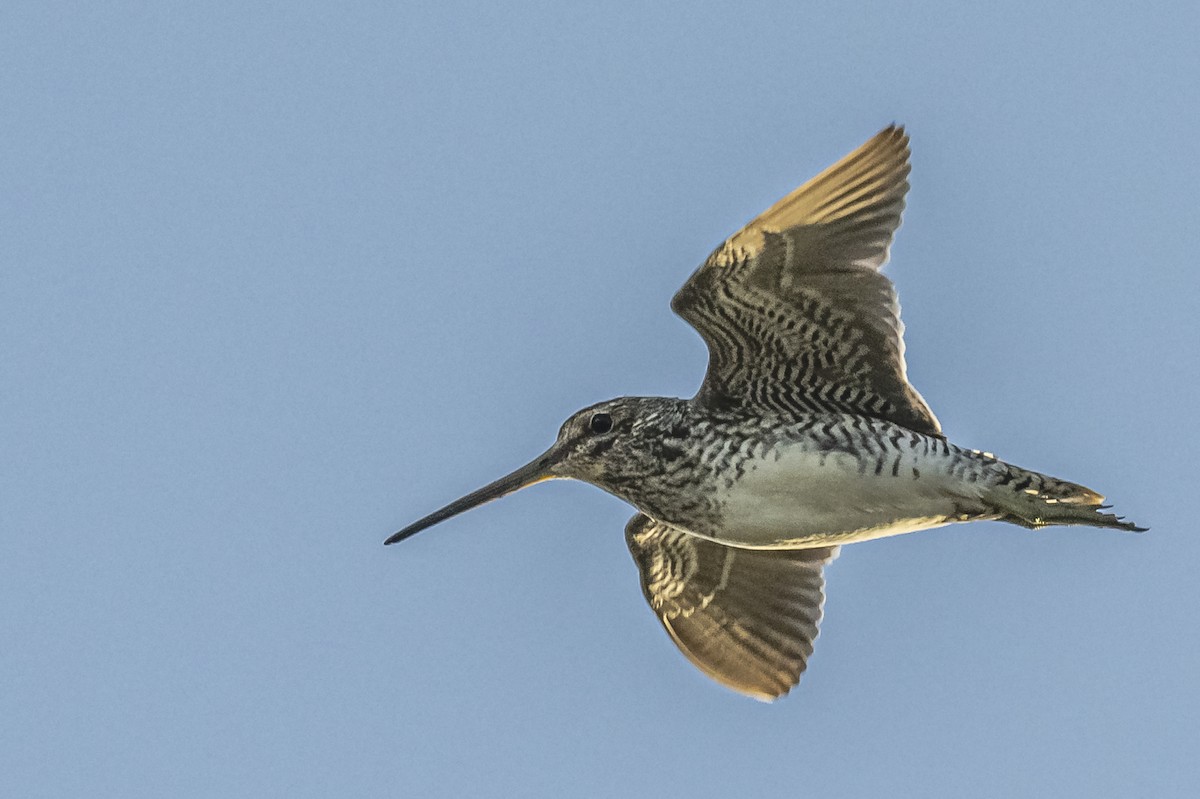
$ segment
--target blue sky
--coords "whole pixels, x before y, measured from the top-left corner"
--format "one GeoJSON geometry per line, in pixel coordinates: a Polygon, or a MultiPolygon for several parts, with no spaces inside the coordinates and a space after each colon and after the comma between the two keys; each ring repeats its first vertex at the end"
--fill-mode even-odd
{"type": "Polygon", "coordinates": [[[1193,515],[1200,288],[1195,262],[1200,162],[1196,4],[793,3],[545,4],[75,4],[8,2],[0,12],[0,790],[7,796],[873,796],[1193,796],[1200,782],[1198,537],[1193,515]],[[539,453],[574,409],[620,394],[691,395],[704,373],[703,342],[667,309],[670,296],[716,243],[790,189],[895,120],[913,136],[912,193],[890,267],[905,308],[910,376],[956,442],[1099,489],[1150,534],[976,524],[852,546],[829,569],[825,626],[805,679],[789,698],[768,707],[719,689],[684,662],[644,606],[620,531],[631,510],[582,483],[540,485],[385,550],[388,533],[539,453]]]}

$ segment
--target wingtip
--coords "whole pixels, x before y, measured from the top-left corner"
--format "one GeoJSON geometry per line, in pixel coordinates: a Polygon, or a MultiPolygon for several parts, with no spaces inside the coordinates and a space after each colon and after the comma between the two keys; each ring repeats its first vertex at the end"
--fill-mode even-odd
{"type": "Polygon", "coordinates": [[[881,131],[879,135],[900,142],[907,147],[909,139],[905,126],[901,123],[893,121],[881,131]]]}
{"type": "Polygon", "coordinates": [[[860,150],[873,150],[877,153],[889,153],[891,157],[903,162],[903,168],[906,178],[909,170],[908,160],[911,155],[910,138],[903,124],[892,122],[864,144],[860,150]]]}
{"type": "Polygon", "coordinates": [[[742,692],[737,689],[733,690],[758,702],[764,705],[772,705],[787,696],[792,686],[790,686],[777,693],[759,691],[748,691],[742,692]]]}

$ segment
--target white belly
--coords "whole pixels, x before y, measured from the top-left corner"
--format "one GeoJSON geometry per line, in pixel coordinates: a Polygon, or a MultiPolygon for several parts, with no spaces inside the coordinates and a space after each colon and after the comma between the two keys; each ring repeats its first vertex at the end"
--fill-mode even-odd
{"type": "Polygon", "coordinates": [[[729,490],[720,492],[723,518],[718,538],[723,542],[750,548],[795,548],[856,542],[937,527],[960,519],[962,510],[980,496],[977,487],[953,479],[928,456],[919,459],[916,451],[889,458],[878,475],[874,456],[864,460],[865,466],[853,455],[845,452],[820,452],[801,445],[784,445],[761,460],[745,464],[745,473],[729,490]]]}

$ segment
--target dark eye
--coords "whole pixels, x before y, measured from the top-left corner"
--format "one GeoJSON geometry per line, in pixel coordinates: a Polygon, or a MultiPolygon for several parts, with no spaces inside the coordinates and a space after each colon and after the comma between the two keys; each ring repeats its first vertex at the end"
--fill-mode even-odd
{"type": "Polygon", "coordinates": [[[610,415],[606,413],[596,413],[591,418],[589,422],[589,427],[592,433],[597,434],[604,434],[610,431],[613,425],[612,420],[610,415]]]}

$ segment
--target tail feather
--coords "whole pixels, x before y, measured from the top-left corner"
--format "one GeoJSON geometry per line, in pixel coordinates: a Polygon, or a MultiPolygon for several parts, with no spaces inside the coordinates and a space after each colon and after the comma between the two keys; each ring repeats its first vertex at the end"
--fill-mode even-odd
{"type": "Polygon", "coordinates": [[[1055,525],[1079,525],[1139,532],[1149,530],[1114,514],[1103,512],[1112,506],[1104,504],[1104,496],[1084,486],[998,462],[1002,468],[992,485],[988,498],[995,506],[1000,519],[1032,529],[1055,525]]]}

